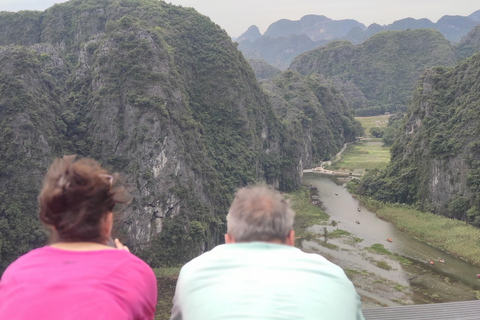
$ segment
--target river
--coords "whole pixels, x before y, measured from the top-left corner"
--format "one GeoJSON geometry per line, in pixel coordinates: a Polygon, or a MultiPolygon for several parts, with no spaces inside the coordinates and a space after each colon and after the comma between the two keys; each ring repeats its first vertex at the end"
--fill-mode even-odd
{"type": "MultiPolygon", "coordinates": [[[[323,208],[330,215],[330,219],[340,223],[335,227],[328,226],[329,230],[336,228],[350,232],[357,238],[364,239],[356,246],[363,248],[379,243],[391,252],[396,253],[413,261],[442,276],[459,281],[473,289],[480,290],[480,282],[476,278],[476,274],[480,272],[479,268],[471,264],[439,250],[417,240],[411,236],[399,230],[389,222],[382,220],[362,206],[360,202],[349,194],[345,186],[335,183],[332,177],[316,173],[305,173],[303,177],[303,185],[312,185],[318,188],[318,196],[323,208]],[[430,259],[435,261],[435,266],[431,267],[426,263],[430,259]],[[437,262],[440,257],[444,259],[445,263],[437,262]],[[393,239],[388,243],[387,238],[393,239]]],[[[404,286],[408,286],[413,277],[411,269],[407,270],[399,264],[392,266],[398,271],[394,273],[374,267],[374,273],[382,273],[384,277],[392,280],[404,286]]],[[[360,255],[349,254],[347,250],[339,250],[344,252],[335,253],[349,268],[367,268],[368,271],[373,271],[360,255]]],[[[322,233],[324,226],[317,226],[312,228],[313,232],[322,233]]]]}

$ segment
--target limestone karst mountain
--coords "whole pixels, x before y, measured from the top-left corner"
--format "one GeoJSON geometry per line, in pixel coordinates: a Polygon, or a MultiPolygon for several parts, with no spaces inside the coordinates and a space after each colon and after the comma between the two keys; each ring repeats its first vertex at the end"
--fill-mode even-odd
{"type": "Polygon", "coordinates": [[[434,67],[424,72],[416,87],[413,100],[391,150],[391,162],[385,170],[372,172],[363,179],[359,186],[359,192],[383,201],[409,203],[418,203],[421,208],[466,221],[480,227],[480,199],[479,195],[480,177],[480,143],[479,139],[480,107],[480,52],[464,60],[454,67],[434,67]]]}
{"type": "Polygon", "coordinates": [[[383,31],[404,31],[408,29],[417,29],[426,28],[438,30],[448,40],[453,44],[457,43],[480,22],[478,10],[467,17],[459,16],[444,16],[435,23],[425,18],[421,19],[405,18],[383,26],[374,23],[367,27],[359,22],[350,19],[340,20],[334,20],[321,15],[307,15],[296,21],[284,19],[272,23],[263,35],[250,29],[236,40],[239,44],[239,48],[247,58],[261,59],[278,68],[285,70],[293,59],[292,52],[296,55],[326,44],[331,41],[340,40],[347,40],[355,44],[360,44],[374,34],[383,31]],[[305,35],[312,41],[306,46],[305,35]],[[245,37],[245,34],[255,33],[255,37],[245,37]],[[297,47],[292,46],[296,43],[301,45],[297,47]]]}
{"type": "Polygon", "coordinates": [[[299,35],[303,34],[309,37],[313,41],[315,42],[323,40],[330,40],[337,39],[345,35],[353,28],[357,27],[362,29],[366,29],[364,25],[352,19],[338,20],[333,20],[322,15],[307,15],[296,21],[282,19],[273,23],[268,27],[263,36],[275,38],[287,37],[291,35],[299,35]]]}
{"type": "Polygon", "coordinates": [[[259,81],[264,80],[270,79],[274,77],[282,72],[281,70],[270,65],[266,62],[264,60],[252,59],[247,59],[255,74],[255,76],[259,81]]]}
{"type": "Polygon", "coordinates": [[[480,22],[480,10],[478,10],[476,11],[470,15],[468,17],[473,20],[476,21],[480,22]]]}
{"type": "Polygon", "coordinates": [[[462,39],[455,47],[456,55],[458,59],[464,59],[471,56],[476,52],[480,50],[480,24],[473,29],[464,37],[462,39]]]}
{"type": "Polygon", "coordinates": [[[248,28],[246,32],[241,35],[237,38],[236,37],[235,41],[240,42],[244,40],[246,40],[252,42],[253,42],[262,36],[257,26],[253,25],[252,26],[248,28]]]}
{"type": "Polygon", "coordinates": [[[438,65],[454,65],[456,61],[454,51],[449,42],[437,31],[430,29],[418,29],[405,31],[385,31],[375,34],[363,43],[356,46],[347,41],[333,41],[322,47],[306,52],[294,59],[289,69],[294,70],[304,75],[319,74],[330,80],[344,95],[350,106],[356,110],[356,115],[363,116],[381,114],[398,110],[405,110],[418,77],[425,69],[438,65]]]}
{"type": "Polygon", "coordinates": [[[313,163],[318,163],[343,146],[344,142],[353,141],[364,132],[359,122],[355,121],[345,100],[338,90],[332,87],[322,76],[315,74],[304,76],[292,71],[288,70],[272,78],[261,82],[263,88],[268,94],[276,113],[283,120],[284,132],[291,132],[286,137],[292,140],[297,139],[295,132],[302,132],[301,143],[293,141],[289,143],[292,148],[296,148],[295,154],[302,154],[302,161],[308,168],[313,163]],[[302,153],[302,149],[309,151],[302,153]]]}
{"type": "MultiPolygon", "coordinates": [[[[193,10],[154,0],[73,0],[52,6],[43,12],[22,11],[17,13],[0,12],[0,269],[29,249],[44,243],[45,235],[36,219],[36,200],[42,177],[53,158],[68,154],[94,158],[110,169],[121,172],[134,200],[119,216],[116,233],[138,254],[153,266],[181,263],[221,242],[224,231],[225,215],[236,188],[257,181],[265,181],[283,190],[293,190],[299,186],[303,167],[337,152],[335,147],[325,150],[310,150],[303,142],[305,135],[301,128],[285,133],[282,120],[255,78],[252,69],[226,33],[209,19],[193,10]],[[302,146],[300,154],[293,153],[298,144],[302,146]]],[[[334,146],[339,146],[353,137],[349,136],[323,137],[334,146]]]]}

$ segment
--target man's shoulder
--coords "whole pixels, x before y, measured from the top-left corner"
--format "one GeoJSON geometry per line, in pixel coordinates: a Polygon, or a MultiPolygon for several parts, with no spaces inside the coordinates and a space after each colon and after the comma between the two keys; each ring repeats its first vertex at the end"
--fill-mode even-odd
{"type": "Polygon", "coordinates": [[[182,270],[187,269],[194,268],[199,265],[208,264],[210,260],[220,259],[225,256],[225,255],[228,251],[228,246],[224,244],[222,244],[217,246],[212,249],[201,254],[201,255],[194,258],[185,264],[182,268],[182,270]]]}
{"type": "Polygon", "coordinates": [[[182,267],[182,274],[194,273],[198,270],[212,265],[221,266],[232,261],[245,261],[245,264],[255,264],[290,265],[308,266],[311,268],[317,268],[321,267],[330,269],[336,273],[344,274],[342,269],[319,254],[313,253],[307,253],[295,247],[284,245],[256,242],[249,243],[222,244],[203,254],[193,259],[182,267]],[[251,260],[251,263],[246,262],[251,260]]]}

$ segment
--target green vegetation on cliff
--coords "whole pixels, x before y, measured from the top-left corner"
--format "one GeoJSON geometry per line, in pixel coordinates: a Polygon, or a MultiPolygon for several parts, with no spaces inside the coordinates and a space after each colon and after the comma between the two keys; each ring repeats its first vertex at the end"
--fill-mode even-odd
{"type": "Polygon", "coordinates": [[[263,80],[270,79],[281,73],[281,70],[273,66],[268,64],[266,61],[259,59],[248,59],[248,61],[254,72],[256,77],[259,81],[263,80]]]}
{"type": "Polygon", "coordinates": [[[62,90],[55,90],[56,82],[53,77],[55,69],[50,60],[33,48],[13,47],[0,48],[0,195],[0,270],[17,257],[35,246],[45,243],[47,235],[37,221],[37,197],[41,179],[54,154],[66,153],[66,140],[63,136],[66,127],[60,116],[61,108],[59,102],[62,90]]]}
{"type": "Polygon", "coordinates": [[[469,222],[480,227],[480,147],[480,54],[477,54],[450,68],[437,67],[425,72],[421,78],[414,93],[414,98],[391,150],[391,162],[384,171],[370,171],[358,186],[357,192],[381,201],[417,204],[422,209],[469,222]]]}
{"type": "Polygon", "coordinates": [[[281,169],[284,174],[282,189],[287,190],[293,190],[300,181],[294,181],[299,178],[295,173],[307,168],[311,168],[319,165],[321,161],[328,160],[338,152],[346,142],[354,141],[356,137],[363,134],[361,124],[355,120],[343,96],[323,80],[321,76],[315,75],[305,77],[295,72],[287,70],[271,80],[261,82],[263,89],[269,94],[271,103],[282,125],[281,135],[283,148],[282,153],[283,159],[281,169]],[[302,155],[299,162],[294,155],[302,155]]]}
{"type": "Polygon", "coordinates": [[[403,31],[386,31],[377,33],[361,44],[356,46],[347,41],[337,41],[331,42],[324,46],[305,53],[297,57],[291,64],[290,69],[305,75],[316,73],[322,75],[333,82],[345,96],[350,106],[355,109],[357,116],[366,116],[378,114],[382,114],[387,111],[405,110],[411,96],[411,92],[419,75],[426,69],[438,65],[450,66],[455,63],[454,51],[447,40],[439,32],[429,29],[418,29],[403,31]]]}
{"type": "Polygon", "coordinates": [[[333,88],[321,77],[317,75],[306,77],[292,71],[286,71],[276,77],[262,83],[262,87],[268,92],[274,109],[284,125],[290,128],[299,127],[295,131],[303,134],[299,137],[307,146],[311,155],[311,160],[305,159],[304,167],[308,167],[330,158],[340,150],[344,143],[354,141],[357,136],[361,136],[363,132],[360,122],[356,121],[341,94],[333,88]]]}
{"type": "Polygon", "coordinates": [[[480,50],[480,25],[478,25],[470,31],[455,47],[455,52],[458,59],[464,59],[472,55],[480,50]]]}

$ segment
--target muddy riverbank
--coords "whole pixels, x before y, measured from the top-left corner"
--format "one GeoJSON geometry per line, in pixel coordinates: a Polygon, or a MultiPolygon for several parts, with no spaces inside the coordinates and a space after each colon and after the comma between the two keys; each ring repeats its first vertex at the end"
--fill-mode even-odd
{"type": "Polygon", "coordinates": [[[342,267],[355,285],[362,299],[363,307],[395,306],[409,304],[432,303],[471,300],[476,299],[480,289],[480,281],[474,279],[475,266],[456,259],[424,244],[420,244],[407,235],[403,234],[387,222],[379,219],[360,205],[357,200],[352,198],[342,186],[323,181],[326,185],[319,184],[315,175],[310,174],[304,177],[305,185],[315,185],[321,190],[320,194],[316,190],[311,190],[311,201],[330,214],[330,219],[326,225],[317,225],[308,229],[314,236],[302,241],[303,251],[319,253],[342,267]],[[436,259],[440,256],[446,260],[445,264],[437,263],[434,267],[427,264],[427,259],[436,259]],[[370,248],[385,248],[383,254],[370,248]],[[393,238],[392,244],[386,241],[387,236],[393,238]],[[327,237],[325,242],[325,230],[327,230],[327,237]]]}

